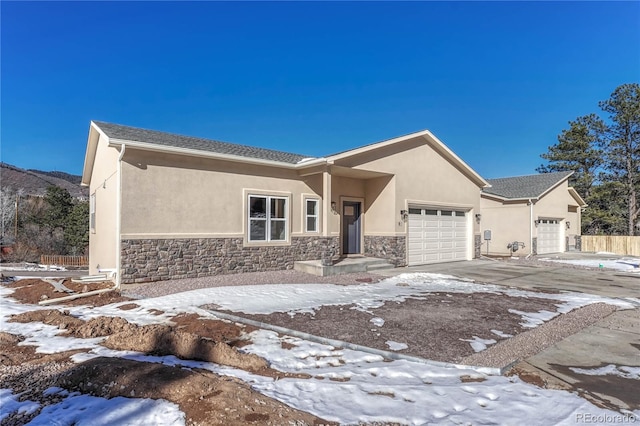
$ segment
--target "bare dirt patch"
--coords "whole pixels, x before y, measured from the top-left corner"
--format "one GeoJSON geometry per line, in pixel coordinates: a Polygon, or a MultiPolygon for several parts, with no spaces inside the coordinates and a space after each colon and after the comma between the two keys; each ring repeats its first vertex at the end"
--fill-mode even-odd
{"type": "Polygon", "coordinates": [[[174,355],[183,359],[196,360],[216,363],[243,369],[247,371],[255,372],[268,368],[267,362],[256,355],[242,353],[223,342],[206,339],[194,334],[176,330],[172,326],[156,324],[132,328],[109,336],[102,345],[115,350],[132,350],[157,355],[174,355]]]}
{"type": "Polygon", "coordinates": [[[330,423],[312,415],[294,409],[251,390],[249,386],[239,380],[227,377],[221,377],[207,371],[182,369],[157,364],[145,363],[121,359],[99,358],[83,363],[65,374],[60,381],[64,388],[109,398],[118,396],[150,398],[161,398],[177,403],[187,416],[187,425],[242,424],[253,423],[265,424],[269,422],[273,424],[302,424],[313,425],[330,423]]]}
{"type": "MultiPolygon", "coordinates": [[[[54,394],[44,395],[45,390],[53,386],[109,398],[116,396],[152,398],[163,398],[178,404],[185,414],[189,425],[241,424],[288,424],[309,425],[330,423],[252,391],[249,386],[236,379],[216,375],[210,372],[114,358],[98,358],[77,365],[69,360],[71,355],[86,351],[76,350],[53,354],[37,354],[35,346],[19,345],[25,338],[0,331],[0,380],[3,386],[20,395],[19,399],[37,401],[43,406],[60,402],[64,396],[54,394]]],[[[58,327],[63,330],[62,335],[84,338],[108,336],[103,345],[115,349],[130,350],[157,355],[171,355],[190,360],[199,360],[232,366],[276,379],[287,377],[311,378],[307,375],[284,373],[271,369],[265,360],[255,355],[240,352],[235,347],[246,341],[246,332],[254,330],[243,325],[203,318],[193,314],[185,314],[174,317],[172,325],[158,325],[138,326],[118,317],[96,317],[86,322],[61,309],[43,309],[14,315],[10,321],[23,323],[38,322],[58,327]]],[[[15,412],[3,420],[2,425],[25,425],[40,412],[30,414],[15,412]]]]}
{"type": "Polygon", "coordinates": [[[246,334],[256,330],[256,328],[251,326],[235,324],[223,321],[203,318],[196,314],[182,314],[171,318],[171,322],[175,323],[177,330],[197,335],[201,337],[210,339],[217,342],[223,342],[234,347],[241,347],[252,342],[246,338],[246,334]]]}
{"type": "MultiPolygon", "coordinates": [[[[57,291],[53,285],[40,279],[24,279],[5,285],[16,290],[9,296],[22,303],[31,304],[38,304],[40,301],[56,299],[71,295],[71,293],[57,291]]],[[[62,301],[62,304],[70,306],[86,305],[93,306],[102,306],[107,304],[131,300],[131,299],[120,295],[117,291],[113,291],[95,295],[84,297],[78,299],[62,301]]],[[[113,287],[113,283],[109,281],[89,284],[75,283],[66,278],[61,284],[76,294],[82,294],[91,291],[109,288],[113,287]]]]}
{"type": "Polygon", "coordinates": [[[292,316],[287,313],[274,313],[267,315],[241,315],[244,317],[324,337],[389,351],[386,341],[391,341],[408,344],[408,348],[398,352],[434,360],[449,362],[459,362],[464,358],[475,353],[469,343],[459,339],[473,339],[473,335],[484,339],[505,340],[490,330],[497,330],[507,334],[515,335],[528,330],[520,324],[524,321],[520,315],[508,311],[513,309],[525,312],[535,312],[543,310],[556,311],[555,301],[546,299],[514,297],[499,294],[483,293],[460,294],[454,293],[430,293],[419,298],[409,298],[402,302],[386,302],[382,307],[371,309],[369,313],[354,309],[356,305],[336,306],[321,306],[314,314],[299,313],[292,316]],[[381,317],[385,322],[380,328],[370,321],[375,317],[381,317]]]}

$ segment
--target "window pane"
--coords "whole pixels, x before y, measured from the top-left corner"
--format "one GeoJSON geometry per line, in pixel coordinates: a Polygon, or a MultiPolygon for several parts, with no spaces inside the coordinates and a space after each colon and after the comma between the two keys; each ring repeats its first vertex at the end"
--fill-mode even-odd
{"type": "Polygon", "coordinates": [[[463,211],[455,211],[455,216],[462,217],[466,216],[465,215],[465,212],[463,211]]]}
{"type": "Polygon", "coordinates": [[[262,241],[266,240],[266,220],[250,220],[250,235],[249,239],[252,241],[262,241]]]}
{"type": "Polygon", "coordinates": [[[452,216],[452,211],[448,210],[442,210],[441,212],[441,216],[452,216]]]}
{"type": "Polygon", "coordinates": [[[409,214],[421,214],[421,209],[417,208],[409,208],[409,214]]]}
{"type": "Polygon", "coordinates": [[[437,215],[438,211],[437,210],[427,209],[425,211],[426,216],[427,215],[437,215]]]}
{"type": "Polygon", "coordinates": [[[258,197],[250,196],[250,217],[255,218],[266,218],[266,198],[262,197],[258,197]]]}
{"type": "Polygon", "coordinates": [[[317,215],[317,204],[318,204],[317,200],[307,200],[306,204],[307,206],[307,215],[317,215]]]}
{"type": "Polygon", "coordinates": [[[271,206],[270,217],[273,218],[279,218],[284,219],[285,217],[285,206],[286,202],[285,199],[277,198],[271,198],[271,206]]]}
{"type": "Polygon", "coordinates": [[[281,241],[286,240],[286,221],[272,220],[271,223],[271,241],[281,241]]]}
{"type": "Polygon", "coordinates": [[[307,217],[307,231],[310,232],[316,232],[317,230],[317,218],[315,217],[307,217]]]}

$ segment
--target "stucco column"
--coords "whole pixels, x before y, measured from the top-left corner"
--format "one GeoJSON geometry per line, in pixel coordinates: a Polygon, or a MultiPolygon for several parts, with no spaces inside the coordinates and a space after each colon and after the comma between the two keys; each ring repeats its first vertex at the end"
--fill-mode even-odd
{"type": "Polygon", "coordinates": [[[324,171],[322,176],[323,186],[323,200],[322,207],[323,205],[322,218],[322,232],[323,236],[331,236],[331,228],[330,230],[332,213],[331,208],[332,190],[331,192],[332,184],[332,174],[328,171],[324,171]]]}

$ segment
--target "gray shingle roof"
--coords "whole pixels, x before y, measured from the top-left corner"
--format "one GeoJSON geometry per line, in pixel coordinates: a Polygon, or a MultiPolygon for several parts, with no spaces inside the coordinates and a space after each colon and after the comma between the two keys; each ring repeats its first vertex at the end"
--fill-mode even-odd
{"type": "Polygon", "coordinates": [[[533,175],[491,179],[487,179],[491,187],[482,189],[484,193],[495,195],[505,198],[513,199],[532,198],[537,198],[554,186],[572,174],[574,172],[568,171],[563,172],[545,173],[533,175]]]}
{"type": "Polygon", "coordinates": [[[262,148],[236,144],[201,138],[185,136],[157,131],[97,121],[93,121],[108,137],[123,140],[163,146],[188,149],[206,152],[237,156],[249,158],[295,164],[308,156],[262,148]]]}

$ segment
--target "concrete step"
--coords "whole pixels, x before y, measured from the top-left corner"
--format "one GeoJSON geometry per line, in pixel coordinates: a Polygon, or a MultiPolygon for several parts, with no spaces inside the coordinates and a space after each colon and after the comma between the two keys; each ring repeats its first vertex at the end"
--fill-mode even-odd
{"type": "Polygon", "coordinates": [[[326,276],[350,273],[362,272],[392,268],[395,267],[385,259],[366,257],[352,257],[342,258],[336,261],[330,266],[323,266],[320,260],[302,261],[294,262],[294,269],[303,272],[319,276],[326,276]]]}
{"type": "Polygon", "coordinates": [[[371,264],[367,265],[367,271],[383,270],[396,268],[393,264],[386,262],[382,263],[371,264]]]}

